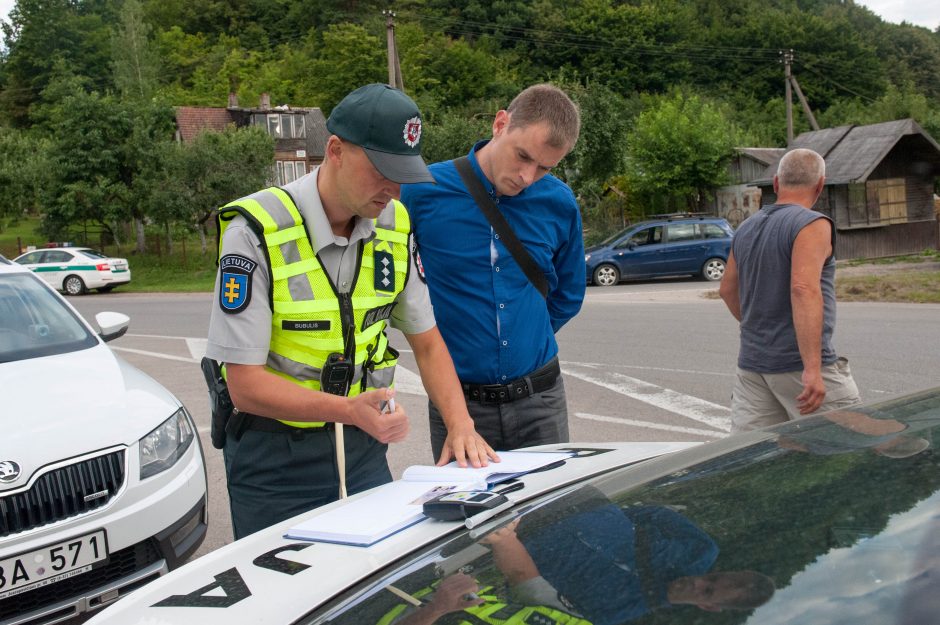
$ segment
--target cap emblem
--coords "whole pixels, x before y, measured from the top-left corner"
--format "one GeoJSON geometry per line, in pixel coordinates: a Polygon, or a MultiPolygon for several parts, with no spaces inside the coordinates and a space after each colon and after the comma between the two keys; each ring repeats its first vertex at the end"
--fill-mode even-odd
{"type": "Polygon", "coordinates": [[[403,133],[404,140],[407,145],[412,148],[416,147],[420,140],[422,127],[420,118],[416,116],[411,118],[406,122],[403,133]]]}

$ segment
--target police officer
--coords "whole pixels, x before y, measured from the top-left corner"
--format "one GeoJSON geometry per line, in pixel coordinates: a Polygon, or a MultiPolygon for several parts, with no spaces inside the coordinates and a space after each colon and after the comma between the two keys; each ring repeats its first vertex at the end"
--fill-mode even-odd
{"type": "Polygon", "coordinates": [[[410,251],[411,222],[404,206],[396,200],[402,183],[432,180],[420,155],[422,124],[416,104],[403,93],[380,83],[355,89],[334,108],[326,124],[330,133],[322,166],[282,188],[272,187],[232,202],[219,210],[220,256],[206,355],[224,364],[224,373],[236,412],[223,449],[235,539],[339,498],[343,482],[350,495],[392,480],[386,458],[387,444],[404,440],[409,428],[408,417],[391,390],[398,353],[388,344],[387,324],[403,331],[414,353],[429,396],[460,433],[451,453],[461,464],[484,465],[496,454],[474,430],[450,356],[437,329],[425,283],[416,278],[410,251]]]}

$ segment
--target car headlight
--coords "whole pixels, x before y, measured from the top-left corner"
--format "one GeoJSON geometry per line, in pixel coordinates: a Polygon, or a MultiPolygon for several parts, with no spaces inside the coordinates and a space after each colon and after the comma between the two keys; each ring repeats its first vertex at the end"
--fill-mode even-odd
{"type": "Polygon", "coordinates": [[[140,471],[140,480],[157,474],[173,466],[192,443],[194,439],[194,431],[190,420],[184,408],[180,408],[169,418],[139,441],[140,471]]]}
{"type": "Polygon", "coordinates": [[[591,256],[590,254],[585,254],[585,262],[588,262],[590,260],[591,256]]]}

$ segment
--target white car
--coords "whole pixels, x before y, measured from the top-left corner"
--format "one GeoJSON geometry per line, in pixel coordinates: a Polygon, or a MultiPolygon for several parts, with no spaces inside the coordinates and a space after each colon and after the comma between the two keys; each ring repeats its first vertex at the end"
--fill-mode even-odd
{"type": "MultiPolygon", "coordinates": [[[[940,392],[940,388],[915,395],[800,420],[707,443],[575,443],[544,446],[521,451],[571,450],[575,456],[495,487],[509,500],[464,522],[424,519],[367,546],[285,538],[338,517],[337,534],[361,524],[363,502],[374,502],[412,482],[396,482],[295,517],[219,549],[146,586],[94,616],[87,625],[619,625],[791,625],[923,624],[937,622],[937,579],[940,574],[940,435],[940,392]]],[[[389,506],[377,505],[371,515],[393,521],[389,506]]],[[[478,499],[453,495],[463,505],[478,499]]]]}
{"type": "Polygon", "coordinates": [[[131,281],[131,274],[127,260],[123,258],[111,258],[93,249],[84,247],[60,247],[31,251],[16,257],[13,262],[29,267],[53,287],[70,295],[82,295],[90,289],[106,292],[131,281]]]}
{"type": "Polygon", "coordinates": [[[0,624],[53,624],[106,605],[184,562],[199,546],[207,531],[207,481],[203,454],[193,421],[180,401],[150,377],[118,358],[104,342],[124,335],[130,319],[121,313],[103,312],[95,315],[101,333],[95,331],[68,302],[29,270],[0,256],[0,471],[0,624]]]}

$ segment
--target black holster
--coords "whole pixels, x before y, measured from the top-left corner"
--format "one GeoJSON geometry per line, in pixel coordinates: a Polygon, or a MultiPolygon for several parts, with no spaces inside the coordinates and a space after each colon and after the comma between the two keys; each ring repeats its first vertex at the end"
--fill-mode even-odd
{"type": "Polygon", "coordinates": [[[226,439],[226,429],[229,421],[235,411],[226,382],[222,375],[219,363],[204,356],[200,364],[208,386],[211,414],[211,423],[210,436],[213,447],[220,450],[224,447],[226,439]]]}

